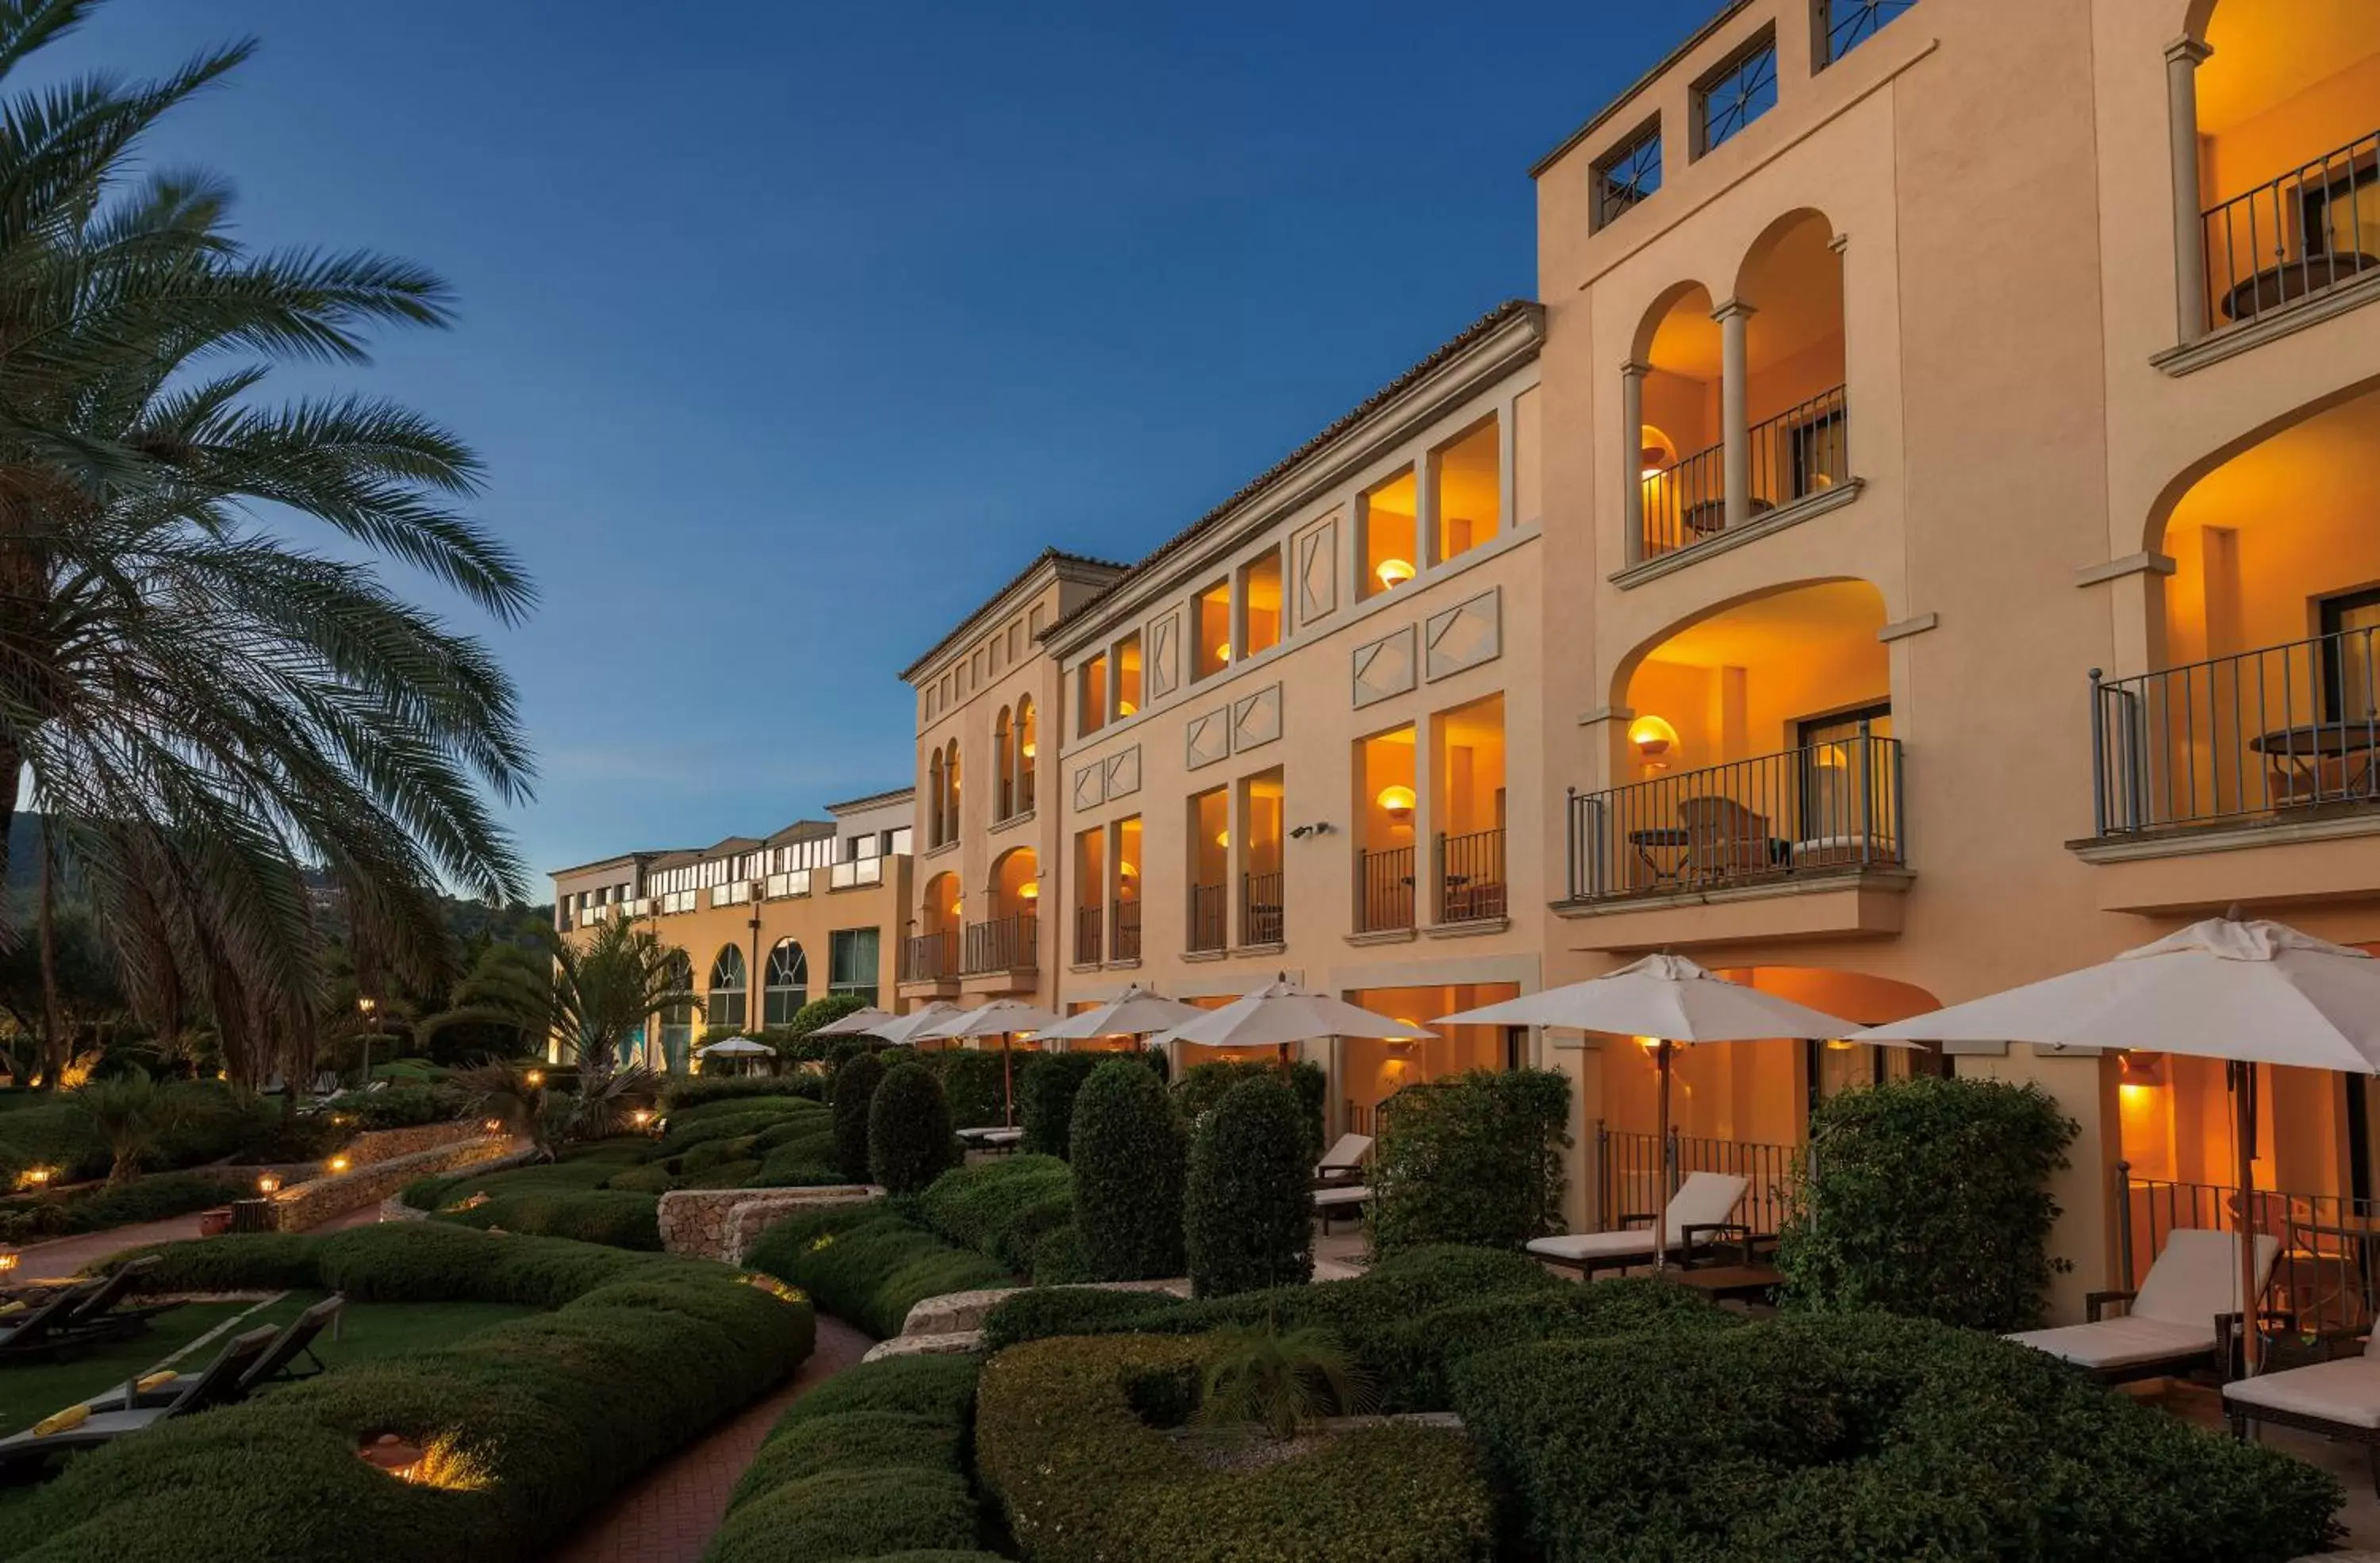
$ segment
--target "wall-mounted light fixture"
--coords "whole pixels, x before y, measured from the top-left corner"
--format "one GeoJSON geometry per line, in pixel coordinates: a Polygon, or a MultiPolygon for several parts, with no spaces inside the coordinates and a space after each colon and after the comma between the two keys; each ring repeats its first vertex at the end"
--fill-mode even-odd
{"type": "Polygon", "coordinates": [[[1377,795],[1376,801],[1392,821],[1402,825],[1410,820],[1416,806],[1416,796],[1412,789],[1400,784],[1392,784],[1382,789],[1377,795]]]}
{"type": "Polygon", "coordinates": [[[1382,561],[1376,568],[1375,574],[1383,588],[1392,589],[1409,582],[1415,577],[1415,568],[1411,563],[1400,558],[1390,558],[1382,561]]]}

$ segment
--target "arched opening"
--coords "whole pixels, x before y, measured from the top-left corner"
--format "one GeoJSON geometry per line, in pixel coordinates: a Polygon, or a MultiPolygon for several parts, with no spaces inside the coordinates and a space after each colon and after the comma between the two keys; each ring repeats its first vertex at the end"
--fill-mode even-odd
{"type": "Polygon", "coordinates": [[[2300,818],[2313,806],[2380,802],[2380,532],[2374,531],[2368,474],[2380,469],[2380,390],[2369,390],[2278,429],[2201,475],[2178,495],[2153,546],[2175,563],[2162,588],[2163,648],[2154,672],[2100,685],[2100,800],[2109,829],[2236,825],[2300,818]]]}
{"type": "Polygon", "coordinates": [[[764,978],[763,1023],[768,1027],[787,1026],[808,1001],[808,971],[806,951],[798,940],[790,938],[779,940],[770,951],[764,978]]]}
{"type": "Polygon", "coordinates": [[[2259,319],[2380,267],[2380,8],[2362,0],[2220,0],[2207,18],[2202,39],[2210,53],[2195,69],[2198,192],[2207,281],[2206,321],[2216,327],[2259,319]]]}
{"type": "Polygon", "coordinates": [[[1611,789],[1583,799],[1589,898],[1656,895],[1900,865],[1900,763],[1893,729],[1888,655],[1876,635],[1886,622],[1883,595],[1868,582],[1836,580],[1788,587],[1746,600],[1678,627],[1631,658],[1617,701],[1633,713],[1611,789]]]}
{"type": "MultiPolygon", "coordinates": [[[[695,1007],[691,999],[662,1007],[659,1019],[663,1066],[674,1074],[687,1071],[692,1039],[695,1007]]],[[[667,956],[671,990],[691,995],[695,985],[691,961],[683,950],[671,950],[667,956]]]]}
{"type": "Polygon", "coordinates": [[[1722,343],[1709,291],[1700,284],[1686,284],[1672,291],[1648,315],[1638,332],[1636,360],[1645,370],[1634,381],[1637,416],[1633,431],[1635,469],[1642,497],[1641,557],[1649,558],[1680,549],[1718,530],[1724,524],[1724,468],[1721,444],[1722,343]]]}
{"type": "Polygon", "coordinates": [[[1833,247],[1833,226],[1822,213],[1803,209],[1775,222],[1750,248],[1739,273],[1734,297],[1752,310],[1745,325],[1745,412],[1749,446],[1750,515],[1789,504],[1832,487],[1849,477],[1845,390],[1846,370],[1841,256],[1833,247]]]}
{"type": "Polygon", "coordinates": [[[945,794],[942,752],[939,746],[930,754],[928,770],[927,805],[929,846],[940,846],[949,839],[944,804],[945,794]]]}
{"type": "Polygon", "coordinates": [[[993,866],[990,885],[990,913],[996,918],[1033,913],[1038,901],[1039,888],[1037,854],[1031,847],[1017,847],[1002,854],[993,866]]]}
{"type": "Polygon", "coordinates": [[[943,764],[945,841],[956,841],[960,833],[961,763],[958,739],[953,735],[945,745],[943,764]]]}
{"type": "Polygon", "coordinates": [[[733,945],[722,947],[711,966],[708,987],[705,1024],[707,1032],[738,1031],[746,1024],[748,974],[743,951],[733,945]]]}
{"type": "Polygon", "coordinates": [[[1029,696],[1020,697],[1016,709],[1015,728],[1017,792],[1017,806],[1020,812],[1029,812],[1035,808],[1035,781],[1038,746],[1035,704],[1029,696]]]}
{"type": "Polygon", "coordinates": [[[1433,1024],[1435,1017],[1518,998],[1520,989],[1513,982],[1420,987],[1383,987],[1349,991],[1346,1000],[1363,1008],[1437,1032],[1432,1038],[1410,1041],[1344,1037],[1331,1045],[1332,1093],[1341,1132],[1375,1134],[1381,1107],[1399,1092],[1474,1070],[1502,1070],[1517,1067],[1524,1057],[1526,1028],[1433,1024]]]}
{"type": "Polygon", "coordinates": [[[996,783],[995,805],[996,818],[1004,820],[1017,811],[1015,782],[1015,757],[1012,746],[1014,738],[1010,708],[1002,706],[996,714],[994,733],[995,778],[996,783]]]}
{"type": "Polygon", "coordinates": [[[919,925],[922,932],[932,935],[954,932],[959,927],[965,909],[957,875],[945,871],[935,875],[928,880],[921,901],[919,925]]]}

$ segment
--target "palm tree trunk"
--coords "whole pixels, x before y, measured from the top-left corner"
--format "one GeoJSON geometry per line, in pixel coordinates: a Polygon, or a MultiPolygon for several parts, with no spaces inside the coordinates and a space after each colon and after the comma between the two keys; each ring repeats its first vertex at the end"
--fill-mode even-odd
{"type": "Polygon", "coordinates": [[[21,752],[7,737],[0,734],[0,944],[6,944],[11,933],[8,901],[6,891],[10,863],[10,842],[19,777],[23,763],[21,752]]]}
{"type": "Polygon", "coordinates": [[[39,937],[41,975],[43,993],[43,1072],[45,1087],[55,1089],[65,1064],[61,1018],[61,1006],[56,966],[53,859],[45,829],[40,861],[39,937]]]}

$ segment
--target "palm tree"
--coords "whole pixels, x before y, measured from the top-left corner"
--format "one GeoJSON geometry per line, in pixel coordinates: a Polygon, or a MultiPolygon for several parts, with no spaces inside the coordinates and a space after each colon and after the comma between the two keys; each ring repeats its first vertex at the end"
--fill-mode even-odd
{"type": "Polygon", "coordinates": [[[137,1068],[123,1075],[87,1084],[67,1097],[111,1149],[112,1162],[107,1181],[111,1185],[129,1180],[140,1172],[142,1159],[178,1121],[179,1112],[171,1095],[160,1089],[146,1072],[137,1068]]]}
{"type": "MultiPolygon", "coordinates": [[[[151,1024],[176,1024],[189,1005],[212,1012],[236,1079],[301,1067],[322,1009],[323,903],[336,903],[401,973],[428,975],[445,956],[430,885],[440,877],[480,894],[517,896],[525,876],[487,798],[525,800],[531,773],[510,680],[481,647],[389,592],[370,567],[310,552],[260,527],[249,507],[324,525],[348,542],[426,573],[504,624],[523,617],[534,594],[509,551],[453,507],[479,489],[479,461],[455,437],[409,409],[357,396],[267,401],[261,387],[281,360],[362,364],[370,326],[445,324],[449,290],[424,269],[365,252],[252,251],[230,236],[228,189],[206,175],[133,172],[140,143],[162,117],[238,67],[251,44],[212,51],[156,82],[98,77],[0,98],[0,879],[20,770],[59,833],[58,851],[117,938],[128,986],[151,1024]]],[[[0,0],[0,81],[92,12],[100,0],[0,0]]]]}

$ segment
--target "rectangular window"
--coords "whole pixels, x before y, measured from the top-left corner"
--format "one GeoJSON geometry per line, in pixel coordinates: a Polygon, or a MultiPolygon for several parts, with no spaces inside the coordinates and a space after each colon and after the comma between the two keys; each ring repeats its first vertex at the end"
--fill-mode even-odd
{"type": "Polygon", "coordinates": [[[1400,587],[1415,576],[1417,488],[1414,469],[1407,467],[1360,495],[1356,506],[1360,544],[1361,577],[1357,584],[1358,598],[1366,598],[1400,587]]]}
{"type": "Polygon", "coordinates": [[[1245,646],[1240,655],[1255,656],[1280,643],[1283,613],[1281,553],[1277,548],[1243,565],[1239,573],[1240,591],[1243,606],[1245,646]]]}
{"type": "Polygon", "coordinates": [[[2380,590],[2368,590],[2325,600],[2319,605],[2325,701],[2328,721],[2364,724],[2380,713],[2380,678],[2375,678],[2375,668],[2380,668],[2380,644],[2375,644],[2375,631],[2380,631],[2380,590]]]}
{"type": "Polygon", "coordinates": [[[1111,915],[1111,945],[1110,960],[1137,960],[1140,955],[1140,907],[1142,845],[1142,820],[1136,814],[1115,822],[1114,857],[1116,872],[1111,915]]]}
{"type": "Polygon", "coordinates": [[[870,927],[832,931],[830,936],[830,993],[853,993],[871,1004],[877,1000],[880,963],[880,929],[870,927]]]}
{"type": "Polygon", "coordinates": [[[1141,636],[1137,630],[1117,642],[1112,649],[1115,676],[1115,714],[1119,720],[1137,714],[1143,696],[1141,636]]]}
{"type": "Polygon", "coordinates": [[[1500,531],[1501,505],[1500,438],[1498,421],[1491,417],[1432,453],[1428,461],[1437,537],[1436,563],[1451,560],[1490,540],[1500,531]]]}
{"type": "Polygon", "coordinates": [[[1220,951],[1225,948],[1229,899],[1229,799],[1226,788],[1214,788],[1187,799],[1189,900],[1187,950],[1195,951],[1220,951]]]}
{"type": "Polygon", "coordinates": [[[1075,879],[1077,889],[1075,923],[1074,961],[1080,964],[1093,964],[1104,960],[1104,943],[1105,830],[1096,828],[1076,833],[1075,879]]]}
{"type": "Polygon", "coordinates": [[[1724,143],[1775,105],[1779,90],[1774,30],[1765,30],[1729,56],[1694,88],[1694,155],[1698,156],[1724,143]]]}
{"type": "Polygon", "coordinates": [[[1660,124],[1657,116],[1594,164],[1591,179],[1594,227],[1598,230],[1658,191],[1661,185],[1662,173],[1660,124]]]}
{"type": "Polygon", "coordinates": [[[1100,730],[1107,723],[1108,664],[1106,654],[1102,653],[1092,657],[1078,669],[1078,706],[1076,729],[1078,735],[1088,735],[1100,730]]]}
{"type": "Polygon", "coordinates": [[[1814,68],[1821,68],[1841,58],[1912,7],[1917,0],[1815,0],[1815,12],[1816,37],[1814,43],[1814,68]]]}
{"type": "Polygon", "coordinates": [[[1193,600],[1194,656],[1191,676],[1194,682],[1226,669],[1235,655],[1231,641],[1231,592],[1229,580],[1220,580],[1201,590],[1193,600]]]}

